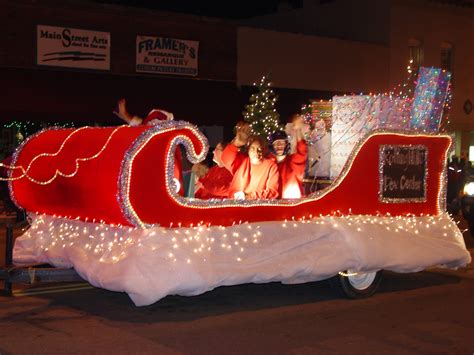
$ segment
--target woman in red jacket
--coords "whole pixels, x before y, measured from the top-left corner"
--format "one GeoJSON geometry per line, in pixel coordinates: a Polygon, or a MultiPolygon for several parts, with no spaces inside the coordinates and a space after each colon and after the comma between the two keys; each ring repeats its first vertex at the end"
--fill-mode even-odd
{"type": "Polygon", "coordinates": [[[237,127],[237,133],[232,143],[227,145],[222,154],[222,159],[226,168],[233,174],[233,178],[229,188],[229,197],[239,199],[272,199],[278,197],[278,187],[279,177],[278,168],[275,162],[271,159],[265,158],[265,142],[259,136],[253,136],[249,137],[249,126],[244,124],[237,127]],[[246,143],[248,147],[248,154],[240,152],[240,148],[244,147],[246,143]]]}

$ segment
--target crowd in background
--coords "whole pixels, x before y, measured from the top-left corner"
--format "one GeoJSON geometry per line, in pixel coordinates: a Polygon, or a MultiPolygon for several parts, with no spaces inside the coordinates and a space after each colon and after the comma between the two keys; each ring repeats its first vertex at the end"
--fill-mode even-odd
{"type": "Polygon", "coordinates": [[[474,170],[472,166],[472,162],[467,159],[466,154],[462,154],[461,157],[454,155],[449,159],[448,164],[448,170],[447,175],[448,179],[447,184],[447,206],[448,212],[454,214],[458,214],[461,206],[461,199],[463,192],[464,186],[468,177],[474,174],[474,170]]]}
{"type": "Polygon", "coordinates": [[[0,207],[0,214],[8,216],[16,217],[17,220],[22,220],[23,214],[16,206],[12,201],[10,197],[8,186],[8,181],[5,180],[8,178],[8,169],[7,167],[11,165],[14,150],[13,146],[6,145],[2,147],[0,154],[0,162],[5,166],[0,166],[0,192],[1,196],[0,207]]]}

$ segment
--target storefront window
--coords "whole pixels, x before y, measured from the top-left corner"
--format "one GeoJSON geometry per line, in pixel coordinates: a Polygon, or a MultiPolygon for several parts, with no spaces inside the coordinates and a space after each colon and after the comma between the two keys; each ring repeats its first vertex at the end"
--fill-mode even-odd
{"type": "Polygon", "coordinates": [[[421,41],[417,39],[410,39],[408,44],[409,54],[409,59],[412,60],[412,67],[416,70],[422,65],[423,61],[423,45],[421,41]]]}
{"type": "Polygon", "coordinates": [[[444,41],[441,45],[441,68],[451,72],[452,74],[453,56],[453,48],[452,44],[445,42],[444,41]]]}

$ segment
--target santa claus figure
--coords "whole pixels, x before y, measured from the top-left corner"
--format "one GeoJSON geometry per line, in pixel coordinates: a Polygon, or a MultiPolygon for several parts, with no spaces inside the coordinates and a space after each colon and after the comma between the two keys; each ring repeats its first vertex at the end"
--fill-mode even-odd
{"type": "MultiPolygon", "coordinates": [[[[126,107],[126,100],[123,98],[118,101],[118,110],[113,112],[116,115],[127,123],[131,126],[148,125],[154,125],[162,121],[169,120],[173,120],[174,118],[173,114],[167,111],[160,109],[152,109],[144,119],[140,117],[135,115],[131,115],[128,111],[126,107]]],[[[175,155],[174,178],[174,183],[176,191],[181,195],[184,195],[184,191],[181,164],[181,152],[177,149],[175,155]]]]}
{"type": "Polygon", "coordinates": [[[282,131],[278,131],[273,133],[270,139],[273,152],[272,158],[277,162],[280,177],[279,186],[279,196],[283,198],[301,198],[303,194],[303,180],[308,152],[308,147],[303,135],[303,120],[300,115],[295,114],[291,117],[289,125],[291,136],[296,141],[296,148],[294,152],[290,154],[290,147],[289,138],[286,132],[282,131]]]}
{"type": "Polygon", "coordinates": [[[173,120],[174,118],[173,114],[167,111],[160,109],[152,109],[144,119],[138,116],[132,115],[127,111],[125,98],[118,101],[118,110],[113,113],[123,120],[128,124],[132,126],[145,125],[152,125],[156,124],[160,121],[167,120],[173,120]]]}

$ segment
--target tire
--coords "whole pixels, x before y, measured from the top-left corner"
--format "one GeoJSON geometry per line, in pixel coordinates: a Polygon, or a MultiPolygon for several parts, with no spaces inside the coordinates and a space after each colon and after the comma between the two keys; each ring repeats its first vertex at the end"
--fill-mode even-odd
{"type": "Polygon", "coordinates": [[[379,287],[382,280],[382,271],[371,272],[367,273],[358,272],[358,273],[347,270],[347,271],[340,273],[331,279],[331,284],[335,287],[339,294],[348,298],[355,299],[370,297],[376,292],[379,287]]]}

